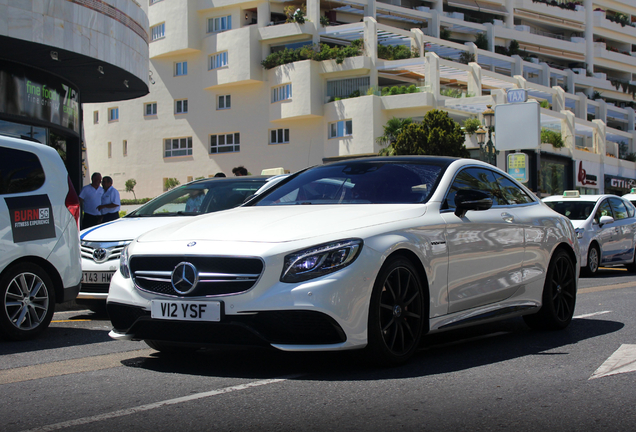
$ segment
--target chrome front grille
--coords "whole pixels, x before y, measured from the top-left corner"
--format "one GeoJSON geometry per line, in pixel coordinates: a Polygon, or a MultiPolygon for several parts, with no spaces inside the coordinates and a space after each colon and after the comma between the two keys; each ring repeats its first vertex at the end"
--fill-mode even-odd
{"type": "Polygon", "coordinates": [[[264,266],[261,258],[240,258],[234,257],[198,256],[133,256],[130,260],[130,270],[136,287],[141,290],[168,296],[182,297],[211,296],[235,294],[247,291],[255,285],[263,271],[264,266]],[[194,288],[186,293],[177,291],[172,281],[173,272],[180,263],[188,263],[194,266],[198,280],[194,288]]]}
{"type": "Polygon", "coordinates": [[[103,242],[97,242],[81,241],[81,255],[83,258],[91,260],[97,263],[101,263],[109,261],[119,260],[122,251],[131,241],[103,242]]]}

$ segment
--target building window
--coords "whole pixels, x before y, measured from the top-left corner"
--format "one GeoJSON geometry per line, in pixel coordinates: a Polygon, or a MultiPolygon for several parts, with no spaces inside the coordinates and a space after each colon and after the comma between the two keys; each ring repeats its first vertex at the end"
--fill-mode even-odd
{"type": "Polygon", "coordinates": [[[165,37],[165,23],[161,23],[161,24],[154,26],[150,28],[151,32],[151,41],[154,41],[165,37]]]}
{"type": "Polygon", "coordinates": [[[351,136],[352,134],[352,120],[344,120],[329,124],[329,138],[334,138],[338,137],[351,136]]]}
{"type": "Polygon", "coordinates": [[[150,103],[146,103],[145,106],[144,115],[147,116],[153,116],[157,115],[157,104],[156,102],[152,102],[150,103]]]}
{"type": "Polygon", "coordinates": [[[127,140],[123,140],[122,145],[123,156],[126,157],[127,155],[127,140]]]}
{"type": "Polygon", "coordinates": [[[184,114],[188,112],[188,102],[187,98],[182,100],[175,100],[175,113],[178,114],[184,114]]]}
{"type": "Polygon", "coordinates": [[[164,140],[164,157],[187,156],[192,155],[192,137],[186,137],[184,138],[169,138],[164,140]]]}
{"type": "Polygon", "coordinates": [[[207,33],[215,33],[224,31],[232,29],[231,20],[231,15],[227,16],[212,18],[208,19],[208,28],[207,33]]]}
{"type": "Polygon", "coordinates": [[[274,129],[270,130],[270,144],[274,144],[289,143],[289,129],[274,129]]]}
{"type": "Polygon", "coordinates": [[[112,156],[112,143],[110,142],[108,142],[107,147],[107,154],[108,158],[111,158],[112,156]]]}
{"type": "Polygon", "coordinates": [[[284,85],[272,88],[272,97],[271,101],[274,103],[283,100],[292,98],[292,87],[290,83],[284,85]]]}
{"type": "Polygon", "coordinates": [[[108,111],[108,118],[109,122],[118,121],[119,117],[119,115],[118,108],[110,108],[108,111]]]}
{"type": "Polygon", "coordinates": [[[224,109],[230,109],[231,107],[231,95],[220,95],[222,96],[218,96],[218,102],[217,109],[221,110],[224,109]]]}
{"type": "Polygon", "coordinates": [[[99,111],[94,111],[93,114],[93,118],[94,124],[98,124],[99,122],[99,111]]]}
{"type": "Polygon", "coordinates": [[[210,70],[215,69],[223,67],[228,65],[228,55],[227,51],[219,53],[210,56],[210,70]]]}
{"type": "Polygon", "coordinates": [[[215,154],[215,153],[236,152],[240,152],[240,133],[229,133],[231,134],[210,135],[210,153],[215,154]]]}
{"type": "Polygon", "coordinates": [[[187,75],[187,61],[183,61],[185,62],[176,62],[175,65],[175,73],[174,71],[175,76],[182,76],[187,75]]]}

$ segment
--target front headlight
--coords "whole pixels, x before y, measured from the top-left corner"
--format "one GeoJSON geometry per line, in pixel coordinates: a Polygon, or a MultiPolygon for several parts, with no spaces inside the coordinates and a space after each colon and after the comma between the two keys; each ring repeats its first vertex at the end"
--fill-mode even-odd
{"type": "Polygon", "coordinates": [[[120,273],[121,273],[124,278],[130,278],[130,270],[128,264],[128,246],[129,248],[128,244],[122,251],[120,255],[119,266],[120,273]]]}
{"type": "Polygon", "coordinates": [[[281,282],[294,283],[300,282],[319,277],[339,270],[351,264],[358,256],[362,248],[363,242],[361,239],[349,239],[320,245],[285,256],[283,270],[280,278],[281,282]]]}
{"type": "Polygon", "coordinates": [[[585,230],[582,228],[576,228],[575,231],[577,238],[578,239],[579,239],[583,238],[583,234],[585,230]]]}

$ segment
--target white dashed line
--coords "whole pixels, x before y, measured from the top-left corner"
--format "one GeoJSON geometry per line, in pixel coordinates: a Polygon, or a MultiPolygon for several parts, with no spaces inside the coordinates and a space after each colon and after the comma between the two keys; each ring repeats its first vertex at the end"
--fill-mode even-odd
{"type": "Polygon", "coordinates": [[[102,421],[134,414],[141,412],[163,407],[182,403],[218,395],[281,382],[303,376],[301,374],[278,378],[256,381],[235,386],[204,392],[182,397],[166,400],[103,414],[76,419],[31,429],[22,432],[41,432],[52,431],[75,426],[80,426],[98,421],[102,421]]]}

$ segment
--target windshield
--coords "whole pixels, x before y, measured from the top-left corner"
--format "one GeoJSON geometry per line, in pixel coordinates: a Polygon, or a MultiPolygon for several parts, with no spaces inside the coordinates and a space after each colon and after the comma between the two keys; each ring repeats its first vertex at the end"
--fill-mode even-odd
{"type": "Polygon", "coordinates": [[[408,204],[425,202],[431,195],[443,171],[442,167],[435,164],[400,162],[352,162],[345,164],[326,165],[307,170],[262,198],[256,205],[261,206],[309,204],[408,204]]]}
{"type": "Polygon", "coordinates": [[[586,201],[550,201],[544,203],[554,210],[572,220],[587,220],[592,213],[595,205],[595,202],[586,201]]]}
{"type": "Polygon", "coordinates": [[[214,212],[235,207],[242,204],[247,198],[256,193],[258,189],[266,183],[266,178],[261,179],[241,180],[224,180],[220,179],[201,182],[190,183],[176,188],[159,196],[126,216],[129,217],[170,216],[179,215],[196,215],[214,212]]]}

